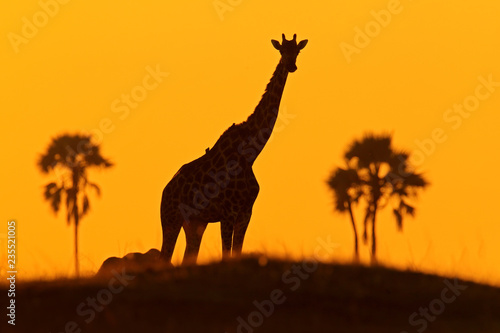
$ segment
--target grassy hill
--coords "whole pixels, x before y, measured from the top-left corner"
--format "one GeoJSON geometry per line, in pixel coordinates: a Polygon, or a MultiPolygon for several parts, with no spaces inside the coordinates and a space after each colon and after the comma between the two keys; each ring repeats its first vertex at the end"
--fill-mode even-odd
{"type": "MultiPolygon", "coordinates": [[[[17,313],[15,330],[9,325],[3,332],[214,332],[240,333],[263,332],[385,332],[403,333],[422,332],[500,332],[500,289],[469,282],[412,272],[397,271],[386,268],[269,260],[248,258],[235,262],[222,262],[204,266],[152,269],[138,273],[115,272],[99,278],[20,283],[16,295],[17,313]]],[[[7,320],[2,319],[2,328],[7,320]]]]}

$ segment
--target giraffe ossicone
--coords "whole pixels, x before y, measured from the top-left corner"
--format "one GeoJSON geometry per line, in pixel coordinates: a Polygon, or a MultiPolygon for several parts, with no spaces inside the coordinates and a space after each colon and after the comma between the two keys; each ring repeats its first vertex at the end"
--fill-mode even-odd
{"type": "Polygon", "coordinates": [[[275,40],[271,41],[273,46],[280,52],[281,58],[261,100],[252,114],[244,122],[230,126],[221,136],[212,148],[207,148],[204,155],[193,161],[182,166],[163,190],[160,213],[163,233],[163,241],[160,258],[170,263],[179,232],[183,227],[186,237],[186,248],[182,264],[196,263],[202,237],[208,223],[221,222],[221,232],[223,257],[240,256],[246,231],[251,218],[253,205],[259,192],[259,185],[252,169],[253,164],[269,139],[277,118],[281,99],[288,73],[297,70],[296,59],[301,49],[305,47],[308,41],[304,40],[297,43],[295,33],[292,40],[287,40],[283,34],[281,43],[275,40]]]}

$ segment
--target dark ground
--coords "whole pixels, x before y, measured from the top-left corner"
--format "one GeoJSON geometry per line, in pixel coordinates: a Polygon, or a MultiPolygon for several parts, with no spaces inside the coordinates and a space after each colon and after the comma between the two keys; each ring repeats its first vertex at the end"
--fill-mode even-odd
{"type": "MultiPolygon", "coordinates": [[[[3,314],[0,332],[218,332],[222,333],[279,332],[382,332],[386,333],[443,332],[500,332],[500,289],[468,282],[445,278],[417,273],[392,270],[385,268],[323,264],[317,265],[272,260],[260,264],[257,258],[248,258],[237,262],[222,262],[209,265],[152,270],[117,279],[112,275],[89,279],[18,283],[16,297],[16,327],[6,325],[6,318],[3,314]],[[417,314],[409,321],[411,314],[432,307],[427,314],[417,314]],[[451,291],[448,284],[455,285],[451,291]]],[[[2,297],[1,307],[5,309],[7,297],[2,297]]],[[[0,294],[6,295],[4,286],[0,294]]]]}

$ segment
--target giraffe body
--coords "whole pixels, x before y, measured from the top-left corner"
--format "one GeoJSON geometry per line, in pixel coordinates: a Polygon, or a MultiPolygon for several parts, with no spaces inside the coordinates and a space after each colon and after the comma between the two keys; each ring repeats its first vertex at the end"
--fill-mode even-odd
{"type": "Polygon", "coordinates": [[[206,153],[197,159],[181,167],[164,189],[161,204],[161,217],[163,233],[163,241],[161,256],[165,261],[170,262],[180,229],[184,229],[186,236],[186,247],[183,263],[195,263],[197,258],[202,237],[208,223],[221,221],[221,235],[224,258],[241,254],[244,237],[251,217],[253,205],[259,192],[259,185],[252,169],[253,163],[264,147],[270,136],[278,115],[279,106],[288,73],[296,70],[295,61],[299,51],[306,45],[307,40],[297,44],[295,34],[293,40],[287,41],[283,34],[283,43],[272,40],[274,46],[279,50],[282,56],[261,100],[256,109],[245,122],[229,127],[221,136],[212,148],[206,149],[206,153]]]}

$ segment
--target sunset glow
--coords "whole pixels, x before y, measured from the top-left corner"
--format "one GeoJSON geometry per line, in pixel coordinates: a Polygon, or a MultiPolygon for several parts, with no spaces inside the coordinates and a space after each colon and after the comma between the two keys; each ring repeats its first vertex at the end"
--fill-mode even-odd
{"type": "MultiPolygon", "coordinates": [[[[43,186],[55,179],[55,174],[43,175],[35,164],[54,136],[64,133],[90,133],[101,146],[102,154],[113,162],[113,168],[89,171],[89,178],[102,188],[102,196],[91,195],[91,211],[80,223],[80,263],[83,274],[94,274],[106,258],[161,248],[160,202],[162,190],[181,166],[204,154],[230,125],[246,120],[257,105],[280,58],[270,39],[281,39],[281,33],[310,41],[297,58],[297,71],[288,76],[274,133],[253,167],[260,186],[242,253],[262,253],[272,256],[298,258],[312,256],[320,238],[340,244],[328,260],[350,262],[354,250],[349,216],[334,213],[333,198],[325,182],[335,167],[344,165],[343,156],[350,142],[368,132],[393,134],[393,145],[411,152],[411,162],[431,183],[416,202],[416,217],[406,219],[402,234],[398,231],[389,206],[378,214],[378,257],[381,264],[472,279],[500,286],[500,215],[497,210],[500,183],[497,152],[500,141],[500,19],[500,3],[489,0],[445,2],[390,0],[362,2],[238,1],[99,2],[95,1],[25,0],[0,4],[2,94],[3,106],[0,128],[3,155],[0,179],[0,241],[4,244],[8,221],[16,220],[18,236],[18,267],[20,279],[48,278],[73,275],[73,227],[66,224],[64,208],[56,217],[43,197],[43,186]]],[[[209,224],[200,249],[200,263],[221,259],[220,224],[209,224]]],[[[174,263],[179,264],[186,244],[182,230],[174,254],[174,263]]],[[[361,245],[361,260],[369,262],[369,246],[361,245]]],[[[354,213],[361,229],[363,207],[359,205],[354,213]]],[[[7,251],[1,250],[0,259],[3,274],[7,251]]]]}

